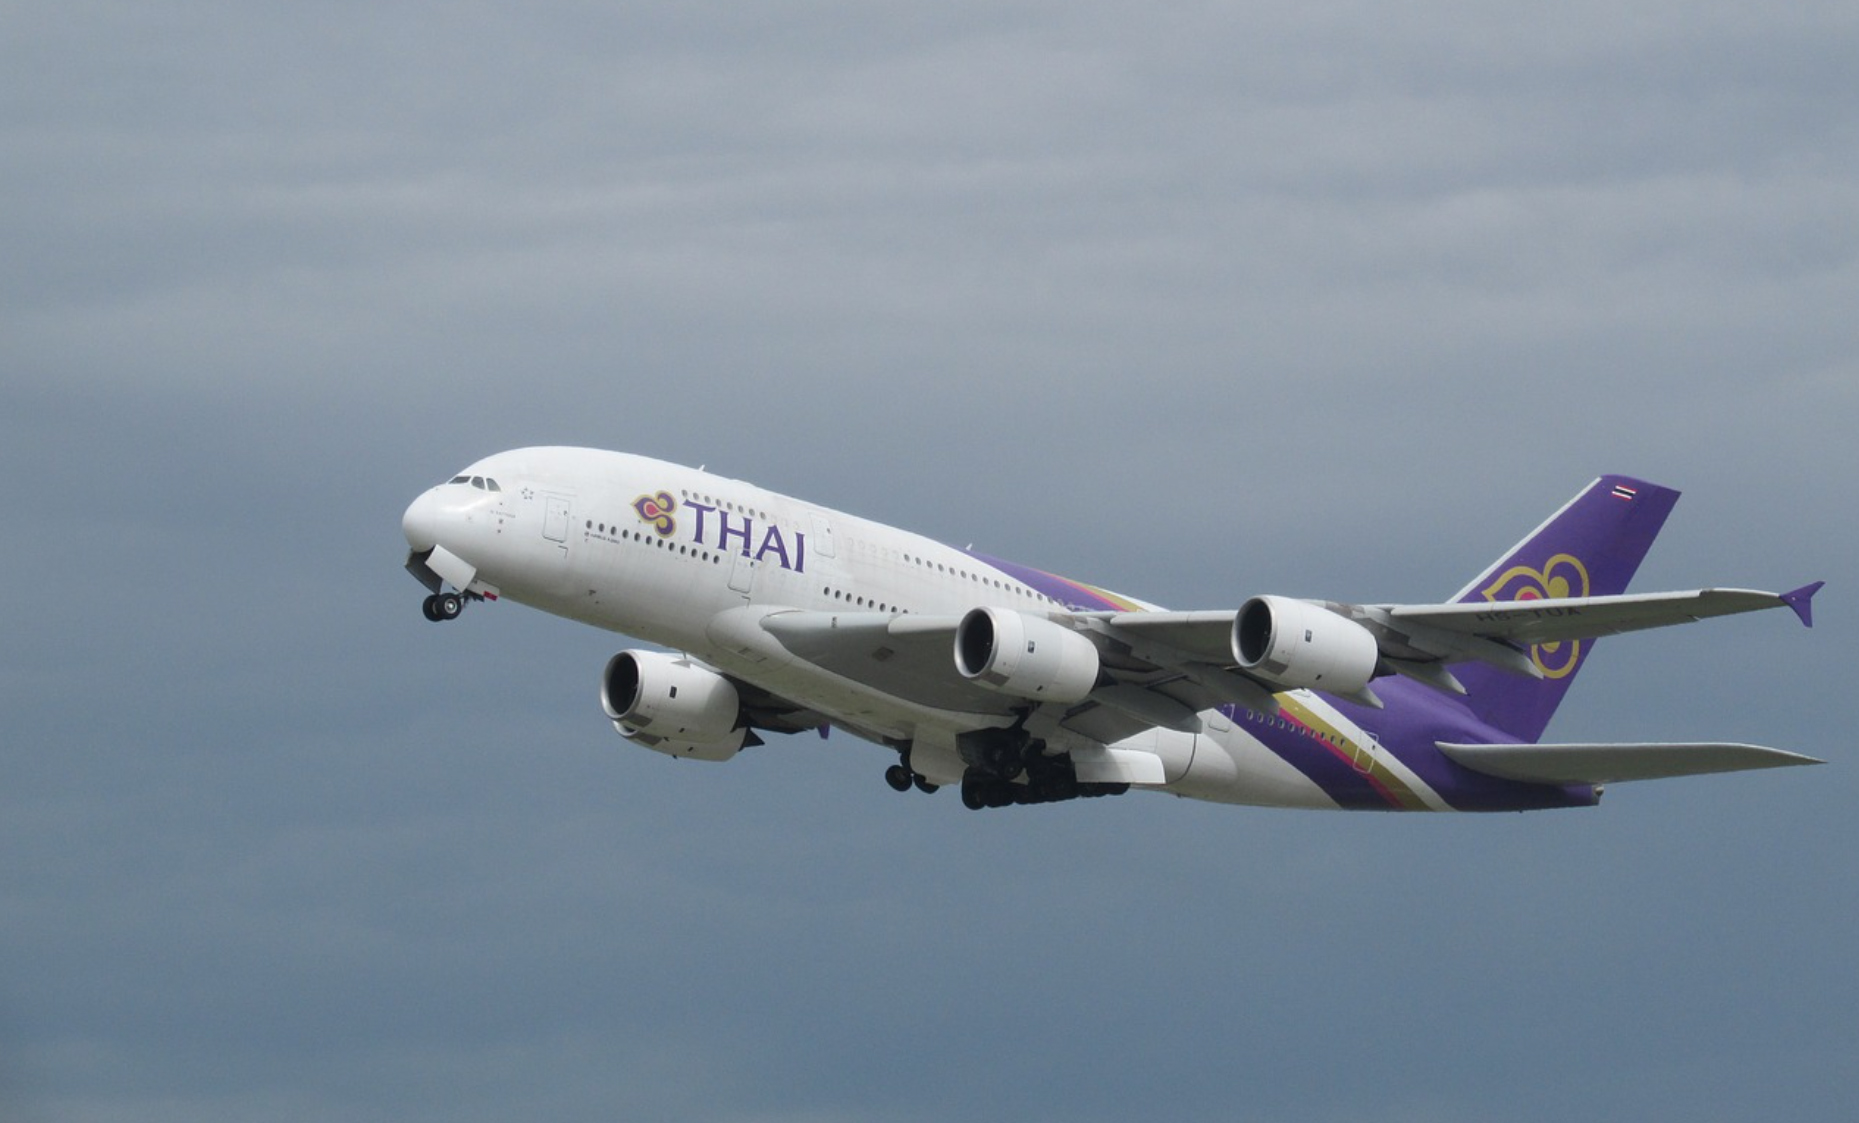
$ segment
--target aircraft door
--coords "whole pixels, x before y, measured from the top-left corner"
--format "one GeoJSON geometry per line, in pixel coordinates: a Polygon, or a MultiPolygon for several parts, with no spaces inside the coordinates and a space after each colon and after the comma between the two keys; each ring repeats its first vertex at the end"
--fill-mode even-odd
{"type": "Polygon", "coordinates": [[[812,550],[817,557],[832,558],[836,556],[836,547],[832,523],[826,515],[818,512],[812,512],[811,519],[813,529],[812,550]]]}
{"type": "Polygon", "coordinates": [[[1360,773],[1367,774],[1372,770],[1374,759],[1374,751],[1380,747],[1378,735],[1372,731],[1363,728],[1361,742],[1351,745],[1351,765],[1360,773]]]}
{"type": "Polygon", "coordinates": [[[741,594],[746,600],[750,597],[756,564],[753,558],[745,554],[738,554],[734,556],[728,582],[729,588],[741,594]]]}
{"type": "Polygon", "coordinates": [[[565,496],[547,495],[543,524],[543,536],[550,541],[555,542],[565,547],[567,543],[571,510],[570,500],[565,496]]]}

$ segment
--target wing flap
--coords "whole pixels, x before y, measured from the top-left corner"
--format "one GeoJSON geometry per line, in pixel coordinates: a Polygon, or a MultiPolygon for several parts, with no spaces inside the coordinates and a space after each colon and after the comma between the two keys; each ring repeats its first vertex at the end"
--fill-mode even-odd
{"type": "Polygon", "coordinates": [[[1458,744],[1441,742],[1436,745],[1448,757],[1469,769],[1499,778],[1547,784],[1595,784],[1824,763],[1816,758],[1766,747],[1732,743],[1519,744],[1458,744]]]}

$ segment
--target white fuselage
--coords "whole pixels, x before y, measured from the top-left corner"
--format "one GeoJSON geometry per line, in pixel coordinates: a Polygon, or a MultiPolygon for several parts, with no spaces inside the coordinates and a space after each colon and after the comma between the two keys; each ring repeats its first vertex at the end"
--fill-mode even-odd
{"type": "MultiPolygon", "coordinates": [[[[996,605],[1031,614],[1062,614],[1113,605],[1138,612],[1154,606],[1052,577],[1038,589],[999,564],[912,533],[702,471],[626,453],[538,447],[494,455],[417,499],[404,520],[410,542],[434,544],[470,567],[453,579],[465,593],[503,598],[690,654],[728,675],[803,704],[836,725],[876,742],[912,745],[916,770],[943,784],[959,780],[964,764],[954,745],[958,733],[1016,721],[1007,707],[989,711],[949,709],[888,695],[794,656],[760,626],[766,616],[783,611],[953,618],[979,606],[996,605]]],[[[1445,810],[1447,804],[1417,776],[1321,694],[1284,692],[1281,715],[1264,717],[1226,708],[1205,710],[1198,733],[1156,727],[1107,746],[1058,727],[1058,713],[1036,717],[1031,729],[1058,750],[1098,760],[1114,776],[1118,752],[1132,750],[1161,759],[1161,775],[1130,775],[1138,785],[1199,799],[1278,806],[1336,807],[1335,799],[1259,740],[1293,724],[1398,788],[1407,807],[1445,810]]]]}

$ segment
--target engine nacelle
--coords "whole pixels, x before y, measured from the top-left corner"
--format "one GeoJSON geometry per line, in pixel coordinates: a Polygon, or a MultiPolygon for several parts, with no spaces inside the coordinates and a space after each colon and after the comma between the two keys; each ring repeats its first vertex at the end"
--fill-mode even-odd
{"type": "Polygon", "coordinates": [[[954,646],[955,665],[964,677],[991,690],[1032,700],[1068,703],[1081,701],[1097,685],[1100,663],[1097,649],[1088,638],[1050,620],[999,607],[983,607],[969,611],[958,626],[954,646]]]}
{"type": "Polygon", "coordinates": [[[1238,667],[1282,687],[1319,689],[1347,696],[1363,690],[1374,676],[1380,656],[1374,636],[1363,626],[1318,604],[1286,597],[1264,596],[1248,599],[1235,616],[1231,647],[1238,667]]]}
{"type": "Polygon", "coordinates": [[[750,732],[741,720],[741,702],[735,686],[727,679],[678,655],[631,649],[611,658],[602,676],[601,705],[618,731],[630,741],[672,756],[717,761],[729,760],[742,748],[750,732]]]}

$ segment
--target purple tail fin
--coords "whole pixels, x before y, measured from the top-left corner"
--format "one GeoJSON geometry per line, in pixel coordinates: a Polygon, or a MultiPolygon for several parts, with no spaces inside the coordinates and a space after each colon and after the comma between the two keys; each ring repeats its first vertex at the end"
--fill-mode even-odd
{"type": "MultiPolygon", "coordinates": [[[[1456,596],[1455,603],[1623,594],[1679,496],[1677,491],[1622,476],[1604,476],[1595,481],[1456,596]]],[[[1524,742],[1537,742],[1595,642],[1586,639],[1534,646],[1528,654],[1545,675],[1540,681],[1525,678],[1482,664],[1464,664],[1453,669],[1470,694],[1465,701],[1482,721],[1524,742]]]]}

